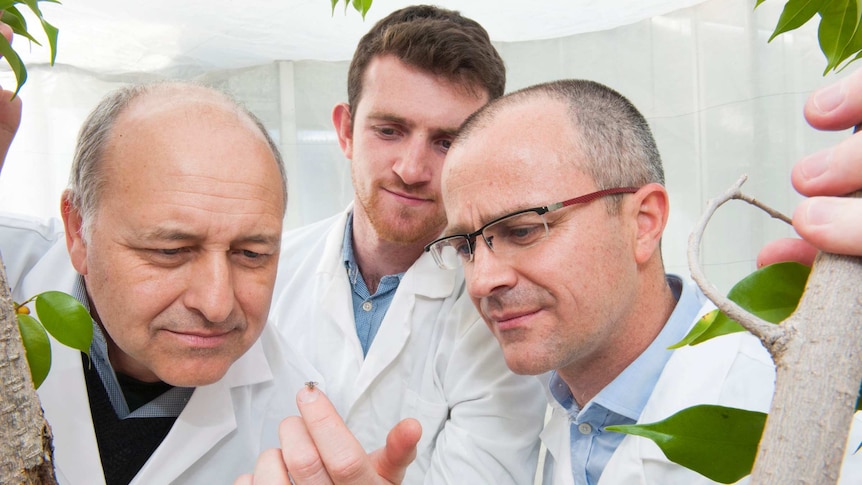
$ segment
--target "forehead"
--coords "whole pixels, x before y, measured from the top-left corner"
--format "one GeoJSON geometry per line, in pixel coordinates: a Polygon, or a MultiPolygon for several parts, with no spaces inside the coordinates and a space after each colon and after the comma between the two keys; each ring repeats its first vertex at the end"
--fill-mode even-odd
{"type": "Polygon", "coordinates": [[[192,90],[188,93],[174,92],[150,94],[132,103],[118,118],[112,130],[104,156],[106,188],[118,191],[115,195],[131,200],[152,197],[171,189],[178,193],[216,198],[236,199],[255,198],[270,204],[283,205],[280,172],[268,143],[253,121],[226,101],[213,95],[192,90]]]}
{"type": "Polygon", "coordinates": [[[582,188],[591,186],[592,182],[578,167],[584,161],[577,144],[577,135],[565,106],[560,102],[545,98],[535,98],[505,106],[471,132],[469,137],[456,143],[447,155],[443,177],[443,192],[447,214],[456,219],[474,211],[490,216],[498,212],[542,205],[571,197],[582,188]]]}
{"type": "Polygon", "coordinates": [[[465,86],[407,64],[392,55],[380,55],[373,58],[364,72],[362,96],[358,102],[357,111],[380,113],[391,113],[419,119],[432,119],[448,128],[457,128],[471,114],[487,102],[488,96],[484,90],[480,90],[478,95],[465,86]]]}

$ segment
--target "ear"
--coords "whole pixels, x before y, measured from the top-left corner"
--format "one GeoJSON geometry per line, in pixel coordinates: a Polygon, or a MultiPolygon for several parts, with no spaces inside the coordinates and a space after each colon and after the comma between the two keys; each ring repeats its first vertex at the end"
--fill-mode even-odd
{"type": "Polygon", "coordinates": [[[340,103],[333,108],[332,117],[332,121],[337,133],[339,144],[345,157],[352,160],[352,150],[353,146],[351,117],[350,106],[346,103],[340,103]]]}
{"type": "Polygon", "coordinates": [[[631,202],[637,205],[632,209],[636,214],[637,233],[635,244],[635,257],[638,264],[642,264],[650,260],[660,249],[660,241],[669,216],[669,199],[665,187],[656,183],[651,183],[640,188],[633,196],[631,202]]]}
{"type": "Polygon", "coordinates": [[[87,275],[87,248],[81,232],[82,222],[82,218],[79,210],[72,204],[68,190],[63,193],[61,201],[61,209],[62,217],[65,227],[65,233],[67,248],[73,266],[80,275],[87,275]]]}

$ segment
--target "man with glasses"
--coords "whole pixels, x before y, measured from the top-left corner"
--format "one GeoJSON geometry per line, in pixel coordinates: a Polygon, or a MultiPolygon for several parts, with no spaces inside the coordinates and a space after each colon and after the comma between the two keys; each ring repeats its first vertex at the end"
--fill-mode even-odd
{"type": "Polygon", "coordinates": [[[671,463],[651,441],[604,430],[607,426],[657,421],[694,404],[712,403],[767,412],[774,382],[774,365],[756,337],[742,331],[670,353],[666,348],[681,340],[710,304],[694,283],[664,272],[659,243],[670,211],[660,157],[646,120],[624,97],[603,85],[588,81],[570,80],[543,84],[515,92],[489,104],[467,120],[447,156],[442,182],[448,224],[443,237],[425,246],[442,268],[464,267],[468,293],[502,348],[508,366],[518,374],[543,374],[553,414],[541,436],[549,451],[544,468],[546,483],[609,484],[696,484],[712,482],[690,470],[671,463]]]}

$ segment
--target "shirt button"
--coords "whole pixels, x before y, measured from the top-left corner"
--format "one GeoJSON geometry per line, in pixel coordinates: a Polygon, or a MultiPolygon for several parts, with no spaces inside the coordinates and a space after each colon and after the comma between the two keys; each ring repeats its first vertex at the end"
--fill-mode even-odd
{"type": "Polygon", "coordinates": [[[373,305],[372,304],[370,301],[365,301],[362,305],[362,309],[367,312],[372,310],[373,305]]]}
{"type": "Polygon", "coordinates": [[[592,427],[590,424],[586,423],[582,423],[578,425],[578,429],[581,434],[586,435],[590,434],[592,431],[592,427]]]}

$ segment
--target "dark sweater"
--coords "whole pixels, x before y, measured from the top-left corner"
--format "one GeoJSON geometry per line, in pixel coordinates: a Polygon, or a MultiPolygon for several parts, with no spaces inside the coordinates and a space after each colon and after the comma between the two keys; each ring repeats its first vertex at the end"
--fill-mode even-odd
{"type": "Polygon", "coordinates": [[[90,407],[102,465],[107,485],[126,485],[130,483],[168,433],[176,419],[175,417],[146,418],[129,418],[122,420],[117,417],[96,369],[90,363],[86,355],[82,354],[84,372],[88,391],[90,407]]]}

